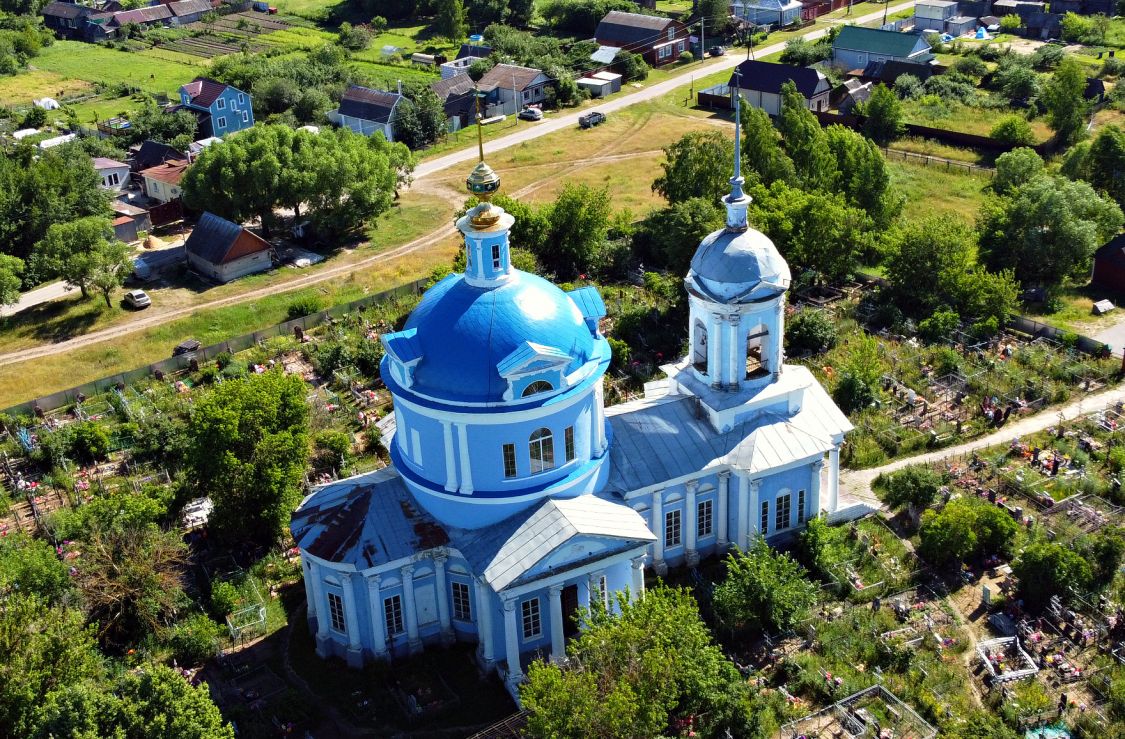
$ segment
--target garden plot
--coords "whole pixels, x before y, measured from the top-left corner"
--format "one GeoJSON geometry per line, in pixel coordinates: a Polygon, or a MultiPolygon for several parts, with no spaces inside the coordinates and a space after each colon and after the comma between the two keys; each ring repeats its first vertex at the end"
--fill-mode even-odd
{"type": "Polygon", "coordinates": [[[853,694],[820,711],[783,726],[779,733],[780,739],[814,739],[843,737],[883,739],[934,739],[937,735],[937,729],[924,720],[917,712],[880,684],[853,694]]]}

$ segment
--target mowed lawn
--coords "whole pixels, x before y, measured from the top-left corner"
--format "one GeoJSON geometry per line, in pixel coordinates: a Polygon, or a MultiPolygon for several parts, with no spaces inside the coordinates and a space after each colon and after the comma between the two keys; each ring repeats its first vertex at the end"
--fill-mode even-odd
{"type": "Polygon", "coordinates": [[[973,222],[986,196],[985,188],[991,180],[987,175],[970,173],[956,167],[947,170],[944,166],[936,165],[929,166],[901,161],[887,161],[892,180],[892,186],[907,198],[902,218],[910,220],[935,216],[955,216],[969,223],[973,222]]]}
{"type": "MultiPolygon", "coordinates": [[[[33,69],[53,73],[57,79],[134,85],[150,93],[174,93],[182,84],[205,72],[208,62],[201,58],[190,64],[188,55],[177,55],[177,59],[158,57],[146,52],[131,52],[75,41],[57,41],[32,60],[33,69]]],[[[11,79],[17,80],[29,73],[23,73],[11,79]]]]}

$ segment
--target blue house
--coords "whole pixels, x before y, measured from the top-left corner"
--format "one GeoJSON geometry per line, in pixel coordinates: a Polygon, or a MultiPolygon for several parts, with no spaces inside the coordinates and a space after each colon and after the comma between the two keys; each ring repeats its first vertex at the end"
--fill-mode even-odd
{"type": "Polygon", "coordinates": [[[249,128],[254,125],[251,96],[235,88],[204,77],[199,77],[179,89],[181,104],[175,109],[185,109],[197,116],[198,124],[196,138],[222,137],[249,128]]]}
{"type": "Polygon", "coordinates": [[[580,608],[616,608],[617,592],[630,599],[644,597],[646,566],[660,574],[752,543],[760,535],[776,541],[791,536],[821,511],[841,519],[870,511],[862,503],[841,511],[837,496],[840,446],[851,425],[807,368],[783,363],[784,312],[790,270],[769,238],[749,226],[737,143],[725,225],[700,243],[685,280],[690,306],[689,356],[663,368],[668,380],[648,385],[643,399],[606,409],[602,382],[612,352],[599,327],[607,309],[594,286],[568,291],[511,266],[509,236],[515,218],[489,202],[500,179],[482,160],[468,179],[469,190],[483,201],[457,222],[466,244],[466,271],[449,276],[428,290],[401,330],[382,335],[381,376],[393,398],[394,412],[380,425],[393,465],[388,469],[327,485],[309,494],[292,515],[291,531],[301,551],[310,625],[320,656],[344,658],[350,666],[419,652],[429,645],[475,642],[481,667],[498,672],[514,696],[534,658],[564,659],[566,639],[578,630],[580,608]]]}

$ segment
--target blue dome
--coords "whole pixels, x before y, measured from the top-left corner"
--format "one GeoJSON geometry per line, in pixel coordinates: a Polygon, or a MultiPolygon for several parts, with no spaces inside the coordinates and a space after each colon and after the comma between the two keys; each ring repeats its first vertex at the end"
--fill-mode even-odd
{"type": "Polygon", "coordinates": [[[592,358],[596,349],[595,339],[573,300],[557,286],[533,274],[513,270],[512,278],[499,286],[484,288],[468,284],[462,274],[451,275],[427,291],[418,306],[409,317],[404,330],[415,328],[422,358],[415,369],[413,390],[440,399],[465,402],[500,402],[509,384],[497,372],[497,364],[528,342],[557,348],[573,358],[564,371],[572,372],[592,358]]]}

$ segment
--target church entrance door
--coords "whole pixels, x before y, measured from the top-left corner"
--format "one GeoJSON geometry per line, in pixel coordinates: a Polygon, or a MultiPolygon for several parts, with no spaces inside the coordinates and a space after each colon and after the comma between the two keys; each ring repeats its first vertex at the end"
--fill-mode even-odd
{"type": "Polygon", "coordinates": [[[578,617],[577,619],[579,606],[578,595],[578,588],[576,584],[572,584],[564,587],[561,594],[561,601],[563,620],[564,632],[565,638],[570,639],[579,632],[578,617]]]}

